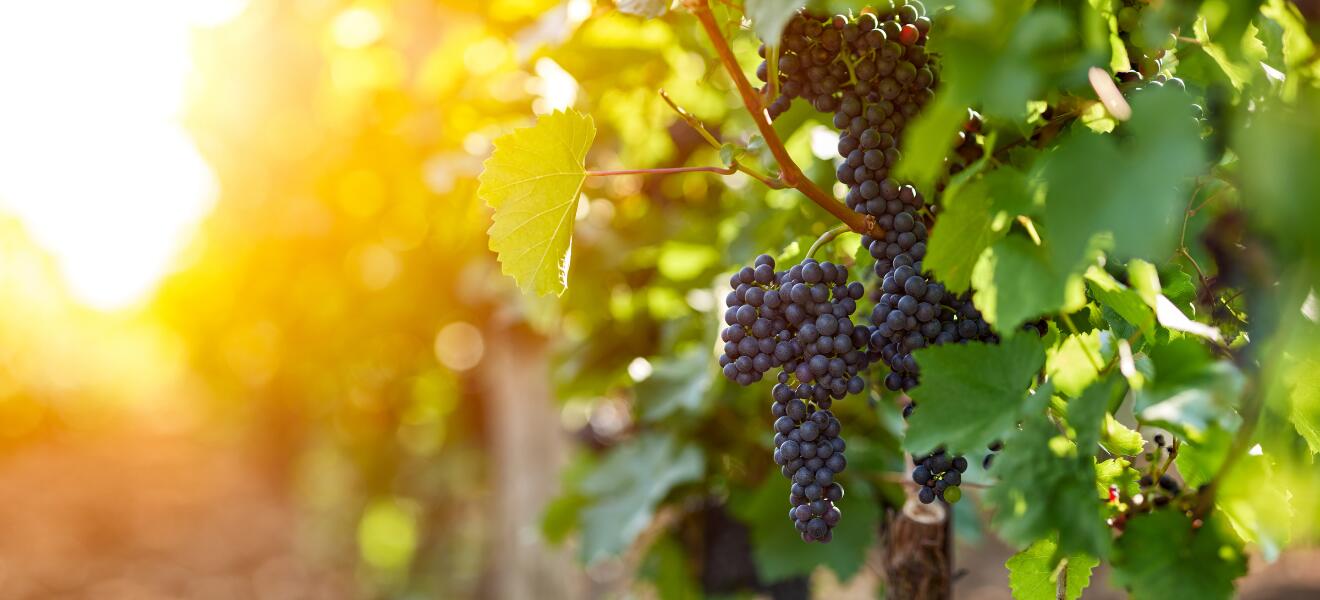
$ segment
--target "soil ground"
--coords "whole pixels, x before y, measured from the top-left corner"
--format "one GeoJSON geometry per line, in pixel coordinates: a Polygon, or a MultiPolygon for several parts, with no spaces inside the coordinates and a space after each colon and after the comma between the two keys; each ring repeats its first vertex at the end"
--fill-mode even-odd
{"type": "MultiPolygon", "coordinates": [[[[159,599],[234,600],[335,600],[353,598],[355,588],[350,567],[318,564],[298,550],[298,514],[255,460],[241,451],[183,436],[125,433],[114,436],[43,441],[15,449],[0,457],[0,598],[8,600],[155,600],[159,599]]],[[[1274,564],[1253,563],[1252,574],[1240,583],[1241,598],[1252,600],[1320,600],[1320,549],[1291,551],[1274,564]]],[[[992,600],[1009,599],[1005,562],[1012,550],[992,540],[976,547],[959,547],[956,594],[959,599],[992,600]]],[[[840,587],[834,582],[820,582],[833,598],[875,598],[874,576],[864,570],[862,576],[840,587]]],[[[1122,599],[1108,584],[1108,573],[1101,568],[1094,575],[1085,600],[1122,599]]]]}

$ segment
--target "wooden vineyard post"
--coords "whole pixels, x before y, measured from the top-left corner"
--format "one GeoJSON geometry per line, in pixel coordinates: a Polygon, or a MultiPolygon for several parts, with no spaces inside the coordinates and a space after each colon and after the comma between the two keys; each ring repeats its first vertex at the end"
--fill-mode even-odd
{"type": "Polygon", "coordinates": [[[949,600],[952,596],[952,572],[953,554],[950,524],[950,510],[942,503],[922,504],[910,497],[902,508],[891,515],[883,535],[884,553],[885,597],[889,600],[949,600]]]}
{"type": "Polygon", "coordinates": [[[575,564],[568,549],[548,547],[537,533],[543,509],[558,489],[560,468],[567,458],[570,441],[559,426],[559,411],[551,385],[548,344],[544,338],[522,326],[496,326],[486,328],[487,351],[477,373],[488,414],[488,425],[495,494],[488,510],[492,532],[491,563],[496,570],[488,578],[492,597],[514,600],[582,597],[585,580],[575,564]]]}

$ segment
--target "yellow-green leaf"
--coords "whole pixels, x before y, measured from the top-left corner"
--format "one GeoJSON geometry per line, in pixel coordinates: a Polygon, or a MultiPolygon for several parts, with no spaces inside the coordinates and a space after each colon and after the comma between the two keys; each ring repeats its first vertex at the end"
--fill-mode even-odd
{"type": "Polygon", "coordinates": [[[585,157],[595,135],[595,126],[590,116],[570,110],[544,116],[532,127],[519,129],[495,140],[493,153],[484,166],[477,195],[494,210],[493,224],[488,231],[490,249],[496,252],[503,272],[516,280],[520,288],[540,294],[562,294],[566,287],[574,220],[581,187],[586,176],[585,157]]]}
{"type": "Polygon", "coordinates": [[[1067,570],[1066,597],[1070,600],[1078,600],[1089,583],[1093,568],[1099,564],[1099,560],[1081,553],[1068,556],[1059,556],[1057,552],[1057,541],[1052,537],[1041,539],[1008,560],[1005,565],[1009,571],[1010,586],[1014,600],[1054,600],[1057,596],[1057,582],[1060,571],[1067,570]],[[1060,558],[1067,558],[1067,563],[1060,569],[1058,565],[1060,558]]]}

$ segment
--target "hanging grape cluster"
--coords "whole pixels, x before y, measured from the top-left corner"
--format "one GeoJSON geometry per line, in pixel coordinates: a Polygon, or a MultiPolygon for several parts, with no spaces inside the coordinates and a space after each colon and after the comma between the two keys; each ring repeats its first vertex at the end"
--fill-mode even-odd
{"type": "Polygon", "coordinates": [[[782,474],[792,482],[790,488],[790,518],[804,541],[828,543],[832,538],[832,529],[839,521],[841,513],[835,503],[843,497],[844,489],[834,478],[845,469],[847,462],[844,455],[846,444],[840,435],[841,425],[837,418],[827,409],[821,408],[815,402],[801,400],[787,384],[779,383],[772,390],[773,399],[772,411],[776,416],[774,462],[781,467],[782,474]]]}
{"type": "MultiPolygon", "coordinates": [[[[884,383],[893,391],[914,388],[919,372],[911,351],[933,344],[974,340],[993,341],[995,337],[968,297],[949,294],[921,268],[928,236],[925,201],[916,189],[889,176],[900,158],[899,141],[906,125],[932,97],[938,73],[925,47],[931,24],[920,3],[912,1],[851,18],[839,15],[827,18],[800,13],[786,27],[778,62],[782,96],[769,108],[772,116],[783,112],[789,106],[781,98],[802,97],[820,111],[833,112],[833,123],[840,131],[837,151],[843,159],[836,171],[837,179],[849,187],[845,201],[851,209],[874,218],[885,234],[881,238],[863,237],[863,244],[876,260],[875,269],[882,283],[880,299],[872,313],[871,352],[878,352],[891,370],[884,383]]],[[[981,150],[971,135],[963,134],[957,154],[962,165],[981,150]]],[[[758,72],[769,70],[764,62],[758,72]]]]}
{"type": "Polygon", "coordinates": [[[923,503],[930,504],[938,497],[949,503],[956,503],[961,497],[960,485],[962,473],[968,469],[968,462],[965,457],[959,456],[950,457],[943,449],[938,449],[929,455],[914,459],[915,466],[912,475],[913,480],[918,486],[918,499],[923,503]]]}
{"type": "Polygon", "coordinates": [[[725,349],[719,360],[723,373],[730,380],[745,386],[761,380],[766,372],[800,354],[794,347],[785,310],[787,303],[780,292],[778,282],[785,274],[775,272],[773,259],[767,255],[760,255],[752,267],[745,267],[732,276],[729,283],[732,289],[726,297],[725,328],[720,335],[725,349]]]}
{"type": "MultiPolygon", "coordinates": [[[[826,540],[838,514],[828,503],[830,486],[815,479],[838,474],[825,461],[830,457],[802,456],[802,428],[814,418],[837,433],[837,420],[828,412],[832,401],[866,388],[860,373],[873,360],[882,360],[891,368],[884,385],[895,392],[916,387],[920,373],[912,352],[934,344],[998,340],[967,295],[951,294],[922,268],[932,215],[919,190],[890,176],[901,157],[900,142],[905,127],[931,99],[938,81],[938,67],[925,48],[932,24],[918,0],[901,0],[855,15],[821,16],[802,11],[788,23],[776,53],[757,68],[762,81],[774,81],[780,93],[767,108],[771,119],[780,116],[799,97],[821,112],[831,113],[839,134],[837,179],[849,188],[844,201],[853,210],[874,219],[883,236],[862,236],[880,284],[869,326],[856,326],[850,319],[865,291],[859,282],[848,285],[845,267],[810,261],[778,273],[768,255],[733,276],[720,362],[726,377],[745,385],[759,380],[772,368],[780,367],[772,408],[776,421],[776,462],[794,482],[791,516],[805,540],[826,540]]],[[[922,501],[958,501],[958,485],[967,460],[939,453],[913,459],[919,465],[913,474],[922,501]]],[[[972,112],[945,166],[951,175],[981,157],[979,115],[972,112]]],[[[819,451],[814,436],[809,449],[819,451]]]]}
{"type": "Polygon", "coordinates": [[[787,270],[776,271],[774,258],[763,254],[731,277],[722,339],[725,347],[719,361],[726,377],[744,386],[757,382],[773,367],[783,367],[772,390],[775,437],[774,461],[793,483],[790,490],[791,516],[804,541],[829,542],[841,513],[833,503],[842,497],[844,488],[833,480],[846,466],[840,421],[828,410],[834,400],[865,390],[865,381],[859,374],[873,359],[868,350],[872,327],[855,325],[850,318],[866,291],[860,282],[849,283],[847,267],[809,258],[787,270]]]}

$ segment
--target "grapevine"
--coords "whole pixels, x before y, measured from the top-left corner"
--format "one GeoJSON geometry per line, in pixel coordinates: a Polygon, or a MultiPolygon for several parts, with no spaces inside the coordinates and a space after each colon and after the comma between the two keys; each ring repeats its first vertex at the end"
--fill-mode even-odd
{"type": "MultiPolygon", "coordinates": [[[[1266,473],[1293,450],[1255,446],[1263,428],[1286,422],[1261,386],[1272,374],[1256,352],[1265,351],[1297,370],[1307,351],[1289,335],[1276,347],[1258,345],[1298,318],[1250,318],[1251,310],[1295,312],[1314,293],[1300,274],[1310,269],[1297,226],[1253,213],[1245,195],[1278,192],[1260,179],[1262,139],[1286,135],[1283,114],[1314,126],[1289,104],[1307,96],[1291,83],[1271,88],[1224,64],[1239,57],[1213,37],[1255,35],[1238,13],[1215,22],[1194,3],[1122,1],[1081,6],[1082,26],[1055,5],[977,10],[958,4],[931,12],[918,0],[894,0],[831,15],[815,4],[793,10],[684,1],[743,110],[744,132],[709,126],[665,92],[662,100],[724,163],[708,167],[694,150],[688,166],[592,170],[585,151],[567,171],[579,187],[605,177],[726,177],[745,208],[744,184],[773,189],[765,203],[719,225],[725,259],[744,266],[719,270],[712,321],[719,319],[718,341],[701,340],[714,379],[695,429],[727,427],[755,405],[757,435],[706,466],[734,483],[709,498],[749,512],[747,486],[776,491],[776,520],[782,520],[782,479],[789,480],[788,516],[795,539],[838,545],[853,532],[865,501],[884,507],[884,528],[910,533],[908,520],[936,518],[947,535],[950,506],[971,499],[1018,554],[1010,562],[1014,591],[1058,588],[1058,597],[1077,598],[1100,560],[1111,560],[1117,584],[1140,596],[1163,585],[1144,565],[1164,559],[1183,577],[1194,562],[1215,563],[1222,575],[1196,582],[1197,597],[1225,597],[1244,562],[1246,547],[1278,533],[1278,524],[1242,508],[1245,483],[1232,472],[1266,473]],[[1177,562],[1144,550],[1160,537],[1183,540],[1177,562]],[[804,163],[801,127],[810,127],[811,151],[829,165],[804,163]],[[879,459],[866,453],[876,439],[892,452],[879,459]],[[1228,151],[1253,138],[1255,154],[1228,151]],[[814,216],[810,228],[800,226],[798,207],[814,216]],[[880,426],[862,410],[878,406],[880,426]],[[751,229],[791,228],[756,237],[751,229]],[[1255,165],[1254,184],[1238,170],[1255,165]],[[843,429],[853,443],[850,470],[843,429]]],[[[1270,38],[1251,60],[1288,60],[1297,75],[1297,45],[1270,38]]],[[[889,564],[887,577],[911,577],[910,564],[949,564],[939,550],[887,549],[932,554],[889,564]]],[[[705,297],[695,291],[684,298],[697,308],[705,297]]]]}

